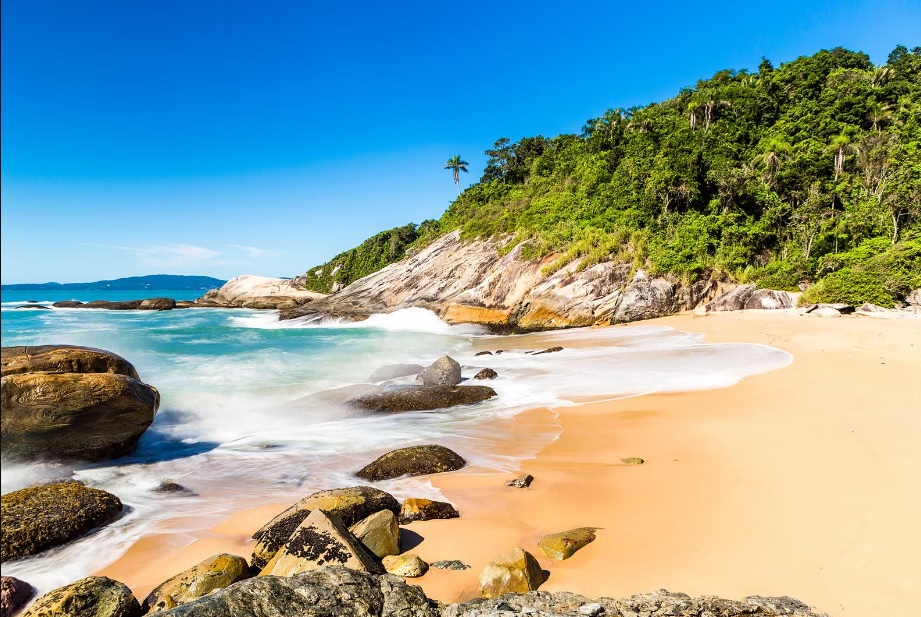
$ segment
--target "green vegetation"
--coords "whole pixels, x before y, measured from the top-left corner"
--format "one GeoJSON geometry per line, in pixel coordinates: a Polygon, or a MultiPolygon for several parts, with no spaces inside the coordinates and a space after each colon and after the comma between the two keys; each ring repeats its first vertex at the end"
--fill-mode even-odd
{"type": "Polygon", "coordinates": [[[765,59],[756,72],[724,70],[666,101],[632,109],[614,109],[587,122],[581,134],[499,140],[486,152],[490,160],[480,181],[463,192],[432,229],[438,234],[460,228],[463,238],[508,237],[527,242],[529,257],[560,253],[550,271],[583,256],[582,267],[612,258],[686,281],[715,275],[787,290],[813,284],[806,299],[889,305],[921,281],[921,47],[910,50],[897,46],[883,66],[874,66],[866,55],[836,48],[775,67],[765,59]]]}

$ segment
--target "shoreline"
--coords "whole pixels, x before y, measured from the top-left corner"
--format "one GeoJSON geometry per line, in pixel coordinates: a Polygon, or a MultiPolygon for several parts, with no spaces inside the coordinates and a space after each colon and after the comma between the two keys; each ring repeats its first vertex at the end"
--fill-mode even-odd
{"type": "MultiPolygon", "coordinates": [[[[748,595],[791,595],[834,616],[894,612],[921,599],[921,585],[910,583],[908,573],[921,570],[921,539],[912,538],[913,521],[921,517],[921,497],[911,494],[912,469],[921,469],[921,455],[913,447],[921,433],[921,419],[912,417],[911,409],[921,409],[921,396],[912,392],[912,355],[921,353],[921,330],[914,321],[857,318],[815,319],[761,311],[715,314],[702,318],[686,313],[615,328],[662,325],[705,334],[705,342],[748,342],[770,345],[794,354],[793,365],[745,379],[729,388],[674,394],[657,394],[524,412],[509,421],[518,431],[560,426],[560,436],[520,466],[536,478],[529,490],[504,486],[512,476],[474,468],[430,477],[432,483],[462,512],[459,519],[418,522],[406,526],[415,545],[409,550],[427,561],[458,558],[473,566],[467,571],[430,570],[423,578],[409,580],[434,598],[448,603],[476,597],[476,578],[486,562],[503,549],[522,545],[552,574],[541,590],[619,597],[659,589],[739,598],[748,595]],[[541,535],[581,526],[601,527],[596,540],[564,562],[549,561],[535,546],[541,535]],[[621,457],[643,456],[644,466],[622,465],[621,457]]],[[[248,558],[253,543],[247,536],[289,503],[238,512],[186,546],[169,546],[168,536],[146,538],[100,572],[129,584],[141,600],[156,584],[209,556],[226,550],[248,558]]]]}

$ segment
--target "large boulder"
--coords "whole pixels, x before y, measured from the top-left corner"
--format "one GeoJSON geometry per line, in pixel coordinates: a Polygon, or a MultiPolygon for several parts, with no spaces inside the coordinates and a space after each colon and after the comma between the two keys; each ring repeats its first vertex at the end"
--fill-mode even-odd
{"type": "Polygon", "coordinates": [[[435,603],[427,598],[420,587],[407,585],[402,579],[392,575],[377,576],[337,566],[331,566],[293,577],[265,576],[250,579],[160,614],[160,617],[291,617],[439,617],[440,613],[435,603]]]}
{"type": "Polygon", "coordinates": [[[460,515],[453,505],[447,502],[435,501],[423,498],[407,498],[403,503],[399,517],[399,524],[408,524],[415,521],[458,518],[460,515]]]}
{"type": "Polygon", "coordinates": [[[765,289],[754,290],[746,300],[743,306],[744,309],[759,309],[763,310],[784,309],[794,308],[801,294],[797,293],[796,294],[785,291],[780,291],[765,289]]]}
{"type": "Polygon", "coordinates": [[[739,285],[711,301],[706,307],[710,311],[733,311],[745,309],[745,304],[755,291],[755,284],[739,285]]]}
{"type": "Polygon", "coordinates": [[[382,510],[367,517],[350,527],[349,531],[373,554],[379,558],[400,553],[399,528],[397,518],[391,510],[382,510]]]}
{"type": "Polygon", "coordinates": [[[382,510],[388,510],[396,516],[400,510],[400,505],[392,495],[381,490],[365,486],[358,486],[316,492],[299,501],[280,513],[253,534],[256,543],[251,561],[254,568],[262,569],[284,544],[296,529],[314,509],[321,509],[336,515],[347,525],[353,525],[367,517],[382,510]]]}
{"type": "Polygon", "coordinates": [[[297,527],[282,547],[263,569],[260,575],[292,576],[315,570],[326,565],[341,565],[354,570],[376,573],[383,573],[383,569],[370,552],[350,532],[338,516],[316,509],[297,527]]]}
{"type": "Polygon", "coordinates": [[[0,561],[4,562],[36,554],[71,541],[102,525],[109,523],[119,515],[122,509],[122,502],[112,494],[74,482],[61,482],[17,490],[2,496],[2,516],[0,522],[2,533],[2,544],[0,548],[0,561]]]}
{"type": "Polygon", "coordinates": [[[496,391],[487,386],[428,386],[410,385],[368,394],[353,399],[347,402],[356,408],[377,412],[395,413],[410,411],[421,411],[446,408],[461,405],[478,403],[496,396],[496,391]]]}
{"type": "Polygon", "coordinates": [[[54,590],[39,598],[23,613],[22,617],[138,617],[141,613],[140,605],[127,586],[120,582],[104,577],[91,576],[54,590]]]}
{"type": "Polygon", "coordinates": [[[109,373],[125,375],[138,380],[140,379],[133,365],[122,357],[109,351],[89,347],[58,345],[44,345],[40,346],[13,346],[0,348],[0,371],[3,376],[36,372],[63,373],[109,373]]]}
{"type": "Polygon", "coordinates": [[[611,323],[624,323],[664,316],[675,313],[677,302],[674,285],[665,279],[637,279],[627,287],[617,306],[611,319],[611,323]]]}
{"type": "Polygon", "coordinates": [[[2,407],[0,418],[0,435],[4,455],[22,458],[50,457],[89,460],[121,457],[135,447],[141,436],[153,421],[160,401],[159,393],[155,388],[127,375],[110,373],[25,373],[4,376],[0,382],[0,400],[2,407]]]}
{"type": "Polygon", "coordinates": [[[418,378],[424,386],[453,386],[461,383],[461,368],[459,363],[449,356],[446,355],[441,357],[419,373],[418,378]]]}
{"type": "Polygon", "coordinates": [[[481,596],[487,598],[493,598],[512,593],[520,594],[535,590],[544,582],[545,577],[541,568],[534,556],[519,547],[515,547],[502,553],[492,560],[481,573],[479,579],[479,588],[481,596]]]}
{"type": "Polygon", "coordinates": [[[577,551],[595,540],[595,532],[598,528],[582,527],[547,535],[541,538],[538,542],[538,547],[549,557],[556,560],[564,560],[569,558],[577,551]]]}
{"type": "Polygon", "coordinates": [[[906,296],[905,300],[907,304],[914,306],[921,306],[921,288],[914,290],[906,296]]]}
{"type": "Polygon", "coordinates": [[[368,382],[378,382],[410,376],[416,376],[425,368],[418,364],[391,364],[381,366],[377,369],[368,377],[368,382]]]}
{"type": "Polygon", "coordinates": [[[458,470],[466,466],[466,461],[455,452],[441,445],[420,445],[400,449],[389,452],[383,455],[357,472],[358,477],[371,481],[377,481],[395,478],[406,475],[414,476],[458,470]]]}
{"type": "Polygon", "coordinates": [[[143,612],[152,612],[169,609],[206,595],[216,590],[222,589],[236,582],[250,577],[250,570],[247,561],[241,557],[227,553],[213,556],[163,582],[148,594],[142,605],[143,612]]]}
{"type": "Polygon", "coordinates": [[[171,310],[176,308],[176,302],[173,298],[160,297],[142,300],[138,307],[141,310],[171,310]]]}
{"type": "Polygon", "coordinates": [[[17,578],[3,575],[0,579],[0,617],[10,617],[19,611],[34,594],[35,590],[30,584],[17,578]]]}

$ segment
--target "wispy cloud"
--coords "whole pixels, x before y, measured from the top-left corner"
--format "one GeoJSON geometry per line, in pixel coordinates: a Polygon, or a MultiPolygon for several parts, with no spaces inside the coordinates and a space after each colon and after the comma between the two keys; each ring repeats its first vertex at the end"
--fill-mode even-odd
{"type": "Polygon", "coordinates": [[[230,247],[246,251],[251,258],[270,257],[274,257],[279,255],[278,251],[263,249],[257,247],[237,245],[231,244],[230,247]]]}
{"type": "Polygon", "coordinates": [[[118,250],[136,255],[142,262],[148,265],[172,267],[178,267],[208,263],[214,263],[215,258],[219,257],[221,253],[205,247],[183,244],[158,245],[142,247],[135,247],[86,243],[81,243],[88,246],[118,250]]]}

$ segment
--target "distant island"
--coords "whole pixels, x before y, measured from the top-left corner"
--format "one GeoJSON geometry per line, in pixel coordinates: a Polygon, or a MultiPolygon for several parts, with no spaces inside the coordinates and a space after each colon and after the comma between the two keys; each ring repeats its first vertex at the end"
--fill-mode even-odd
{"type": "Polygon", "coordinates": [[[13,291],[54,290],[83,290],[100,291],[104,290],[121,291],[150,290],[208,290],[220,288],[227,281],[205,276],[192,276],[159,274],[83,283],[61,283],[53,282],[33,284],[3,284],[0,289],[13,291]]]}

